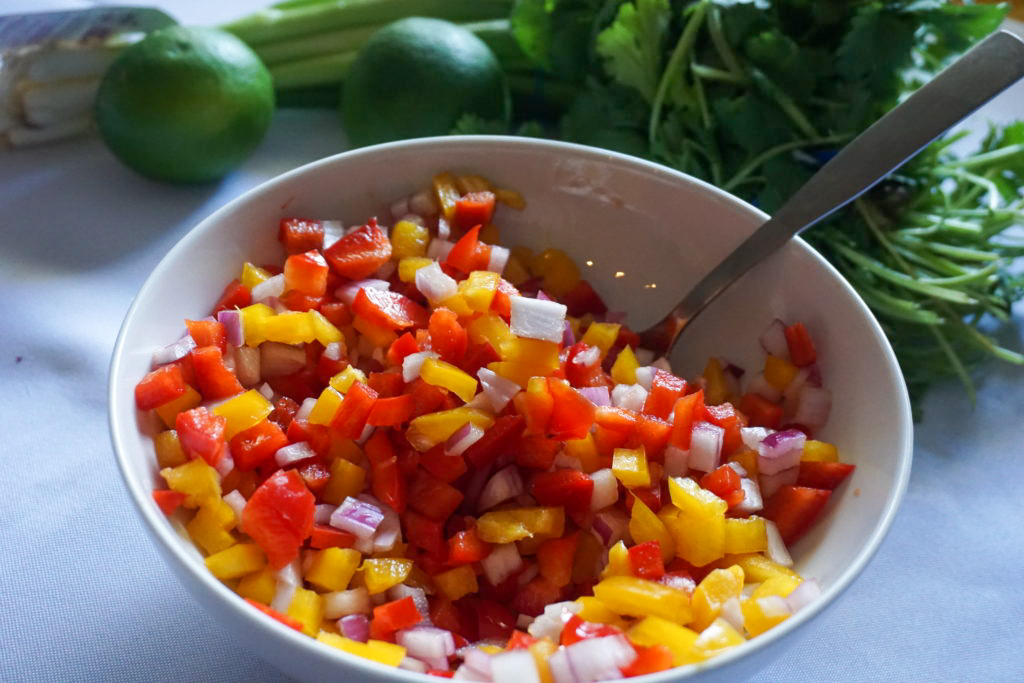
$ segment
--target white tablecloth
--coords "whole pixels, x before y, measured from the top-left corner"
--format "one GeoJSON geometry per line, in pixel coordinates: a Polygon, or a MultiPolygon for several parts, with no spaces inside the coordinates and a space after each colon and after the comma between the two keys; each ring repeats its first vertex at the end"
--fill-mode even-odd
{"type": "MultiPolygon", "coordinates": [[[[267,139],[243,168],[219,184],[183,189],[145,181],[118,164],[96,139],[0,155],[0,385],[0,680],[271,681],[284,679],[216,624],[169,572],[140,523],[115,468],[106,426],[106,373],[117,329],[135,291],[167,250],[199,220],[245,190],[287,169],[346,148],[333,112],[278,111],[267,139]]],[[[1024,680],[1024,594],[1020,589],[1024,563],[1022,409],[1024,405],[1024,370],[1001,365],[986,372],[974,410],[957,386],[940,387],[926,401],[926,420],[917,429],[913,475],[901,511],[874,561],[834,607],[808,626],[804,641],[751,681],[1024,680]]],[[[183,22],[213,24],[263,2],[216,3],[192,0],[165,4],[183,22]]],[[[986,107],[981,117],[1004,119],[1018,114],[1024,91],[1019,88],[986,107]]],[[[1020,347],[1024,309],[1018,308],[1014,326],[1005,332],[1010,344],[1020,347]]],[[[70,5],[56,2],[5,2],[0,11],[70,5]]]]}

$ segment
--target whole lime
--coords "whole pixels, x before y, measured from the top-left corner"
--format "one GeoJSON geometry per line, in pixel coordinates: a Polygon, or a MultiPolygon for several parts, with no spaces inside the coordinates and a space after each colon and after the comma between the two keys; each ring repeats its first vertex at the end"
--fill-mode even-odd
{"type": "Polygon", "coordinates": [[[463,113],[477,114],[480,118],[507,121],[510,115],[510,97],[507,83],[499,63],[487,45],[470,31],[444,20],[418,17],[410,17],[393,22],[374,33],[361,48],[342,87],[340,111],[344,128],[351,142],[358,147],[398,139],[448,134],[463,113]]]}
{"type": "Polygon", "coordinates": [[[173,26],[155,31],[122,52],[105,74],[96,97],[96,117],[101,136],[112,151],[126,164],[147,177],[178,183],[198,183],[218,179],[241,163],[260,143],[269,125],[274,107],[274,95],[270,73],[253,51],[235,36],[216,29],[173,26]]]}

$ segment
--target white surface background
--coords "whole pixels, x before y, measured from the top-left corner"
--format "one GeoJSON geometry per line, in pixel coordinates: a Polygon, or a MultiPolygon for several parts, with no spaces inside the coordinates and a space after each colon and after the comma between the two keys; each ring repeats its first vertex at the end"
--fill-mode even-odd
{"type": "MultiPolygon", "coordinates": [[[[179,189],[146,181],[126,170],[95,139],[0,154],[0,425],[0,680],[276,681],[285,679],[234,640],[195,603],[166,568],[137,518],[115,467],[106,427],[106,373],[117,329],[135,291],[167,250],[199,220],[245,190],[294,166],[346,149],[335,114],[328,111],[278,111],[268,138],[243,168],[217,185],[179,189]]],[[[804,640],[751,681],[1001,681],[1024,680],[1024,592],[1024,517],[1021,513],[1024,476],[1024,370],[999,365],[983,375],[977,407],[973,410],[957,385],[941,386],[926,401],[926,421],[917,428],[913,474],[902,509],[873,563],[831,609],[806,627],[804,640]]],[[[183,23],[217,23],[267,3],[259,0],[230,3],[190,0],[162,4],[183,23]]],[[[1007,120],[1020,115],[1024,86],[1019,86],[982,110],[978,119],[1007,120]]],[[[0,1],[0,12],[89,6],[90,2],[0,1]]],[[[1020,348],[1024,308],[1019,307],[1005,340],[1020,348]]]]}

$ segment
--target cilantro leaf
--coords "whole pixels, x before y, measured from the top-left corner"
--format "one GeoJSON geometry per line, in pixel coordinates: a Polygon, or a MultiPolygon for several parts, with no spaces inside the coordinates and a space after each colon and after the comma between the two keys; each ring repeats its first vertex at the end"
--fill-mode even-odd
{"type": "Polygon", "coordinates": [[[660,78],[667,31],[671,17],[671,10],[668,0],[637,0],[621,5],[613,23],[597,36],[597,52],[604,60],[606,70],[614,81],[637,90],[648,103],[654,100],[660,78]]]}
{"type": "Polygon", "coordinates": [[[562,79],[569,80],[578,80],[585,76],[590,67],[593,56],[593,42],[598,31],[612,17],[615,9],[624,0],[517,0],[510,13],[510,23],[512,34],[523,51],[533,63],[562,79]]]}
{"type": "Polygon", "coordinates": [[[889,108],[899,89],[901,70],[910,65],[918,26],[916,18],[911,15],[898,13],[883,8],[880,3],[873,3],[862,8],[852,19],[851,26],[837,52],[837,74],[847,81],[849,87],[864,87],[874,94],[882,106],[889,108]]]}
{"type": "Polygon", "coordinates": [[[561,136],[568,140],[609,149],[642,157],[649,157],[645,132],[648,111],[645,104],[634,91],[618,85],[603,86],[592,81],[573,104],[562,121],[561,136]]]}

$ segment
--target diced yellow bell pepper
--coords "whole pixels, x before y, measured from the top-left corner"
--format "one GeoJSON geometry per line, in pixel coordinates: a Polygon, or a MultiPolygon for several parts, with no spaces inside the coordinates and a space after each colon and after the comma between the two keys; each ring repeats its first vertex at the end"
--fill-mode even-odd
{"type": "Polygon", "coordinates": [[[692,621],[692,610],[689,596],[685,593],[656,582],[629,576],[613,576],[604,579],[594,586],[594,595],[611,610],[619,614],[638,617],[657,616],[678,624],[684,624],[692,621]]]}
{"type": "Polygon", "coordinates": [[[355,367],[350,365],[343,370],[332,377],[329,382],[330,386],[341,394],[346,394],[351,387],[355,382],[367,383],[367,377],[364,372],[355,367]]]}
{"type": "Polygon", "coordinates": [[[423,415],[412,420],[409,425],[406,436],[412,446],[418,450],[425,451],[445,441],[467,423],[471,423],[485,431],[493,425],[495,419],[485,412],[465,407],[453,409],[423,415]]]}
{"type": "Polygon", "coordinates": [[[526,207],[526,203],[521,194],[513,190],[502,188],[495,188],[493,191],[498,201],[516,210],[521,210],[526,207]]]}
{"type": "Polygon", "coordinates": [[[316,341],[324,346],[342,341],[343,336],[340,330],[335,326],[324,316],[319,311],[311,310],[309,316],[316,341]]]}
{"type": "Polygon", "coordinates": [[[240,432],[252,427],[266,418],[273,410],[273,405],[260,393],[253,388],[216,406],[212,412],[226,419],[225,438],[230,439],[240,432]]]}
{"type": "Polygon", "coordinates": [[[784,359],[772,355],[768,355],[765,360],[764,371],[764,376],[768,383],[777,389],[782,390],[794,379],[799,370],[796,366],[784,359]]]}
{"type": "Polygon", "coordinates": [[[726,502],[710,491],[699,486],[697,482],[687,477],[671,477],[669,481],[669,490],[672,504],[682,512],[691,515],[724,515],[728,506],[726,502]]]}
{"type": "Polygon", "coordinates": [[[726,519],[725,528],[725,553],[730,554],[737,554],[766,551],[767,547],[767,536],[764,518],[753,516],[748,518],[732,518],[726,519]]]}
{"type": "Polygon", "coordinates": [[[413,560],[394,558],[376,558],[363,560],[362,575],[368,592],[372,595],[380,593],[404,581],[409,575],[413,565],[413,560]]]}
{"type": "Polygon", "coordinates": [[[828,443],[815,440],[806,440],[801,457],[801,461],[815,462],[839,462],[839,455],[838,450],[835,445],[828,443]]]}
{"type": "Polygon", "coordinates": [[[545,637],[530,645],[528,649],[533,657],[537,670],[539,679],[539,683],[554,683],[554,679],[551,673],[548,661],[550,657],[557,649],[557,645],[550,639],[545,637]]]}
{"type": "Polygon", "coordinates": [[[411,283],[415,282],[416,272],[422,268],[431,265],[434,261],[433,259],[418,257],[408,257],[400,260],[398,264],[398,271],[399,279],[405,283],[411,283]]]}
{"type": "Polygon", "coordinates": [[[277,342],[290,345],[296,345],[302,343],[309,343],[315,340],[316,336],[311,317],[307,312],[287,311],[263,320],[262,329],[266,341],[277,342]]]}
{"type": "Polygon", "coordinates": [[[469,340],[475,344],[488,343],[496,352],[500,349],[502,344],[513,339],[508,325],[500,316],[493,314],[487,314],[474,319],[466,328],[469,340]]]}
{"type": "Polygon", "coordinates": [[[502,343],[497,350],[503,361],[516,362],[535,367],[539,374],[547,375],[560,367],[559,351],[559,344],[547,341],[524,338],[513,337],[507,341],[502,343]]]}
{"type": "Polygon", "coordinates": [[[772,596],[785,598],[802,583],[802,579],[792,576],[778,575],[767,579],[758,585],[750,594],[750,598],[758,598],[772,596]]]}
{"type": "Polygon", "coordinates": [[[595,623],[600,623],[612,625],[624,630],[628,627],[628,622],[595,597],[591,596],[582,596],[574,601],[583,607],[578,614],[584,621],[595,623]]]}
{"type": "Polygon", "coordinates": [[[647,487],[651,486],[651,480],[645,452],[642,446],[635,449],[617,448],[613,451],[612,470],[616,478],[626,487],[647,487]]]}
{"type": "Polygon", "coordinates": [[[176,467],[162,469],[160,473],[171,490],[186,494],[183,505],[188,508],[194,508],[204,505],[213,505],[221,501],[220,476],[217,471],[199,457],[176,467]]]}
{"type": "Polygon", "coordinates": [[[635,544],[658,540],[663,560],[666,565],[674,558],[675,552],[674,541],[670,532],[663,522],[640,498],[636,497],[633,502],[629,527],[630,534],[635,544]]]}
{"type": "Polygon", "coordinates": [[[724,369],[720,361],[713,357],[708,360],[703,373],[704,383],[704,394],[705,402],[709,405],[718,405],[724,402],[728,399],[728,392],[724,369]]]}
{"type": "Polygon", "coordinates": [[[303,633],[310,636],[315,636],[319,629],[324,616],[324,602],[323,597],[314,591],[298,587],[285,613],[301,624],[303,633]]]}
{"type": "Polygon", "coordinates": [[[585,344],[598,347],[601,352],[603,358],[613,346],[618,336],[621,326],[622,325],[610,323],[599,323],[595,322],[590,324],[581,340],[585,344]]]}
{"type": "Polygon", "coordinates": [[[579,284],[581,278],[579,270],[574,261],[561,249],[549,248],[533,256],[528,265],[531,273],[536,277],[542,278],[542,288],[556,297],[562,297],[579,284]]]}
{"type": "Polygon", "coordinates": [[[521,387],[526,387],[532,377],[545,377],[548,373],[532,365],[517,362],[505,361],[498,361],[487,364],[487,368],[499,375],[517,384],[521,387]]]}
{"type": "Polygon", "coordinates": [[[476,192],[491,191],[492,187],[489,181],[484,177],[477,175],[468,174],[456,177],[456,186],[462,194],[467,194],[476,192]]]}
{"type": "Polygon", "coordinates": [[[375,324],[357,315],[354,319],[353,325],[355,329],[367,339],[374,347],[387,349],[398,337],[395,331],[389,329],[375,324]]]}
{"type": "Polygon", "coordinates": [[[175,426],[175,421],[178,414],[196,407],[202,402],[202,397],[200,393],[190,385],[186,385],[186,390],[182,395],[155,408],[155,411],[167,427],[172,428],[175,426]]]}
{"type": "Polygon", "coordinates": [[[432,184],[436,203],[440,207],[443,217],[450,222],[454,214],[456,204],[461,198],[462,194],[457,187],[457,179],[451,172],[444,172],[434,176],[432,184]]]}
{"type": "Polygon", "coordinates": [[[588,474],[592,473],[603,467],[603,463],[597,448],[596,442],[592,434],[588,433],[584,438],[565,441],[564,446],[566,454],[579,460],[581,464],[583,471],[588,474]]]}
{"type": "Polygon", "coordinates": [[[330,443],[330,449],[328,455],[328,460],[332,461],[336,458],[341,458],[355,464],[362,466],[366,465],[367,461],[361,448],[351,439],[333,437],[330,443]]]}
{"type": "Polygon", "coordinates": [[[766,596],[756,597],[752,595],[741,601],[740,606],[744,619],[744,627],[752,638],[757,636],[784,621],[791,615],[784,609],[772,609],[780,604],[775,600],[779,596],[766,596]]]}
{"type": "Polygon", "coordinates": [[[746,472],[748,477],[755,480],[757,479],[759,470],[757,462],[758,453],[748,449],[737,452],[727,457],[727,462],[735,462],[742,466],[746,472]]]}
{"type": "Polygon", "coordinates": [[[396,667],[406,657],[406,648],[389,642],[371,639],[364,643],[347,638],[340,635],[321,630],[317,636],[317,640],[338,649],[360,657],[390,666],[396,667]]]}
{"type": "Polygon", "coordinates": [[[240,277],[240,283],[250,289],[272,277],[270,272],[249,262],[244,262],[240,277]]]}
{"type": "Polygon", "coordinates": [[[633,576],[632,566],[627,549],[624,542],[620,540],[613,545],[609,550],[608,555],[608,561],[603,570],[601,576],[603,578],[614,576],[633,576]]]}
{"type": "Polygon", "coordinates": [[[737,555],[726,555],[716,566],[728,567],[734,564],[739,566],[744,572],[747,582],[763,582],[775,576],[787,576],[801,579],[800,575],[792,570],[773,561],[759,553],[737,555]]]}
{"type": "Polygon", "coordinates": [[[692,597],[693,619],[690,625],[693,629],[699,632],[704,631],[720,614],[723,606],[728,599],[741,597],[744,581],[744,574],[741,568],[735,565],[727,569],[715,569],[708,573],[705,577],[697,586],[692,597]]]}
{"type": "Polygon", "coordinates": [[[309,424],[329,425],[341,404],[343,400],[342,394],[332,386],[329,385],[323,389],[308,417],[309,424]]]}
{"type": "Polygon", "coordinates": [[[719,618],[701,632],[694,644],[694,652],[706,659],[712,657],[726,650],[739,645],[745,642],[744,637],[739,633],[724,619],[719,618]]]}
{"type": "Polygon", "coordinates": [[[477,592],[479,588],[476,575],[470,565],[465,564],[435,575],[433,579],[435,584],[444,596],[453,601],[477,592]]]}
{"type": "Polygon", "coordinates": [[[253,543],[239,543],[211,555],[205,559],[205,564],[212,574],[221,580],[238,578],[258,572],[266,566],[265,556],[259,546],[253,543]]]}
{"type": "Polygon", "coordinates": [[[158,465],[162,468],[173,468],[188,462],[188,457],[185,453],[175,430],[173,429],[168,429],[157,434],[154,438],[154,445],[158,465]]]}
{"type": "Polygon", "coordinates": [[[267,565],[260,570],[242,577],[235,591],[241,596],[266,605],[270,604],[276,592],[276,572],[267,565]]]}
{"type": "Polygon", "coordinates": [[[358,551],[348,548],[329,547],[317,552],[305,573],[305,580],[322,589],[329,592],[346,590],[362,558],[358,551]]]}
{"type": "Polygon", "coordinates": [[[412,221],[400,220],[393,227],[390,234],[390,239],[392,246],[392,259],[401,260],[406,258],[425,257],[430,237],[429,229],[412,221]]]}
{"type": "Polygon", "coordinates": [[[234,545],[236,540],[229,530],[235,525],[236,521],[234,510],[221,500],[200,507],[193,519],[186,524],[186,529],[191,539],[208,555],[213,555],[234,545]]]}
{"type": "Polygon", "coordinates": [[[636,374],[639,364],[631,348],[627,345],[622,350],[617,357],[611,368],[611,376],[613,381],[617,384],[624,384],[631,385],[636,383],[636,374]]]}
{"type": "Polygon", "coordinates": [[[501,277],[498,273],[487,271],[472,271],[466,279],[459,283],[459,291],[471,311],[479,313],[486,313],[490,308],[501,277]]]}
{"type": "Polygon", "coordinates": [[[536,536],[551,538],[561,536],[564,530],[564,509],[560,507],[533,507],[531,508],[517,508],[488,512],[479,518],[477,524],[477,531],[481,539],[489,543],[509,543],[536,536]]]}
{"type": "Polygon", "coordinates": [[[513,254],[508,260],[503,273],[503,278],[515,286],[518,286],[530,279],[529,271],[522,261],[513,254]]]}
{"type": "Polygon", "coordinates": [[[365,484],[366,470],[346,459],[339,457],[333,460],[330,465],[330,477],[321,497],[325,502],[335,505],[339,505],[348,497],[354,497],[361,493],[365,484]]]}
{"type": "Polygon", "coordinates": [[[443,307],[448,309],[455,313],[460,318],[469,318],[474,312],[470,307],[461,290],[458,293],[438,303],[436,307],[443,307]]]}
{"type": "Polygon", "coordinates": [[[422,365],[420,376],[427,384],[444,388],[452,392],[463,401],[468,403],[476,393],[478,383],[476,379],[457,367],[446,362],[433,358],[427,358],[422,365]]]}
{"type": "Polygon", "coordinates": [[[627,632],[628,637],[633,643],[645,647],[650,647],[656,645],[665,645],[673,652],[674,666],[680,666],[701,660],[693,653],[693,646],[697,639],[698,634],[690,629],[668,620],[654,616],[648,616],[635,623],[627,632]]]}
{"type": "Polygon", "coordinates": [[[501,243],[500,232],[497,226],[493,223],[489,223],[482,227],[477,238],[481,241],[492,245],[501,243]]]}
{"type": "Polygon", "coordinates": [[[661,517],[671,533],[675,542],[676,555],[696,566],[703,566],[722,557],[725,551],[725,514],[727,506],[725,501],[701,487],[691,479],[678,477],[669,479],[670,495],[673,503],[679,511],[677,515],[661,517]]]}
{"type": "Polygon", "coordinates": [[[276,315],[272,308],[264,304],[257,303],[240,309],[245,345],[255,347],[267,340],[265,332],[265,323],[276,315]]]}

